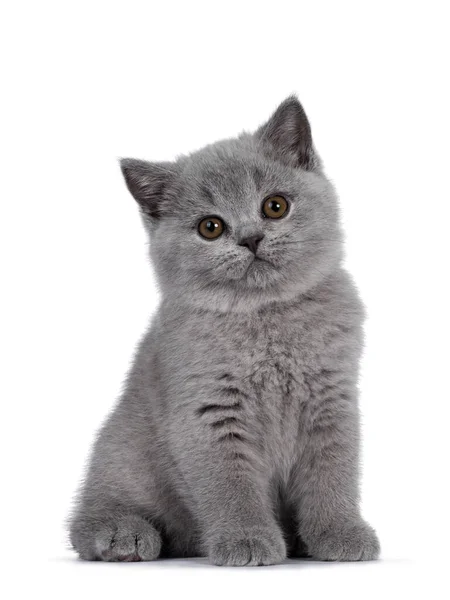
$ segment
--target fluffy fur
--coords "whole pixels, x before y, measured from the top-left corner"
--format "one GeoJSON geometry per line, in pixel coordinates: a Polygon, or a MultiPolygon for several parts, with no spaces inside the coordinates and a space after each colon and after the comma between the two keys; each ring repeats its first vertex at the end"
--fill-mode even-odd
{"type": "Polygon", "coordinates": [[[363,521],[359,513],[358,466],[360,444],[357,383],[362,341],[363,309],[352,281],[342,267],[342,243],[337,198],[313,146],[309,123],[297,98],[289,97],[257,132],[217,143],[171,163],[152,163],[126,158],[121,164],[127,186],[138,203],[150,238],[150,251],[163,297],[158,312],[139,346],[122,397],[100,431],[70,525],[71,542],[81,558],[89,560],[151,560],[163,556],[206,556],[216,565],[265,565],[279,563],[288,555],[308,555],[321,560],[370,560],[379,556],[379,544],[374,530],[363,521]],[[264,218],[261,208],[265,197],[282,194],[289,203],[289,212],[281,219],[264,218]],[[200,219],[214,215],[225,221],[225,232],[216,240],[205,240],[197,232],[200,219]],[[241,243],[254,235],[262,237],[256,255],[241,243]]]}

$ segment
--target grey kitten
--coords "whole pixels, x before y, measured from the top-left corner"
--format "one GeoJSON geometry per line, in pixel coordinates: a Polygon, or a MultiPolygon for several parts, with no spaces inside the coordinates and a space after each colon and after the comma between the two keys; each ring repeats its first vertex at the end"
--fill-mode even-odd
{"type": "Polygon", "coordinates": [[[359,466],[358,364],[362,346],[363,308],[351,279],[342,267],[342,243],[337,198],[314,149],[308,120],[297,98],[289,97],[257,132],[217,143],[169,164],[127,159],[120,162],[127,186],[139,205],[150,240],[150,251],[163,298],[157,314],[140,344],[121,399],[99,433],[70,525],[71,542],[82,559],[116,561],[154,560],[160,556],[182,557],[207,555],[215,565],[268,565],[281,562],[287,556],[309,556],[321,560],[371,560],[380,555],[376,532],[360,517],[358,488],[359,466]]]}

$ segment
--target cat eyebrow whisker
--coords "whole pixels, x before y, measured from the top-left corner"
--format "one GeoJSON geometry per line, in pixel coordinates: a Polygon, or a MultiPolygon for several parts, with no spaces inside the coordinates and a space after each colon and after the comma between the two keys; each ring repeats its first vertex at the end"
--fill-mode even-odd
{"type": "Polygon", "coordinates": [[[205,199],[213,206],[217,209],[217,205],[216,205],[214,196],[212,192],[206,185],[203,184],[200,186],[200,190],[205,199]]]}

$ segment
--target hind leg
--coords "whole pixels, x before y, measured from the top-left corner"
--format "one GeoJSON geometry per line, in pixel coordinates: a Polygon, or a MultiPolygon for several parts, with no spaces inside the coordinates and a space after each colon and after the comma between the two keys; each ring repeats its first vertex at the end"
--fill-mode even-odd
{"type": "Polygon", "coordinates": [[[126,514],[118,511],[90,516],[81,515],[74,518],[71,525],[70,534],[71,543],[82,559],[87,560],[120,561],[128,562],[137,561],[148,561],[157,559],[160,555],[162,542],[160,534],[150,522],[136,514],[126,514]]]}

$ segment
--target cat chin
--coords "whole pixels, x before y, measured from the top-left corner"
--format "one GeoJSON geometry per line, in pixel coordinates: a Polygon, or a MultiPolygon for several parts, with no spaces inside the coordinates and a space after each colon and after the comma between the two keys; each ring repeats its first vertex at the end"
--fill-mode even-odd
{"type": "Polygon", "coordinates": [[[267,261],[256,257],[252,261],[247,268],[243,278],[249,287],[256,287],[264,290],[273,279],[276,278],[276,271],[273,265],[267,261]]]}
{"type": "Polygon", "coordinates": [[[274,302],[281,303],[292,301],[308,291],[316,285],[317,281],[293,281],[289,283],[268,285],[267,279],[264,286],[257,286],[255,282],[241,281],[239,285],[216,287],[186,294],[182,297],[177,293],[170,294],[170,297],[175,298],[178,305],[182,301],[197,309],[227,313],[232,312],[247,313],[256,311],[274,302]]]}

